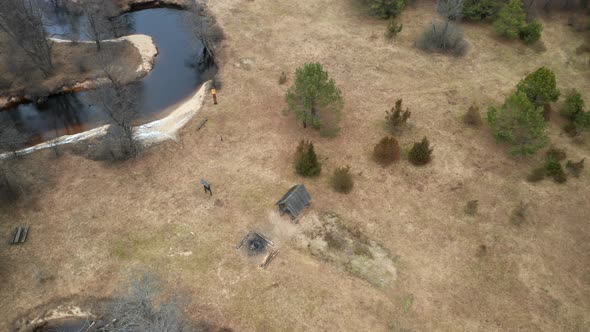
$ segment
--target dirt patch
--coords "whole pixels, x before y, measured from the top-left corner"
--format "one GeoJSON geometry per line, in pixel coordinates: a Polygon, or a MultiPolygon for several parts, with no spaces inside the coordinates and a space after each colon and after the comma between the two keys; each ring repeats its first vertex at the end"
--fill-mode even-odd
{"type": "Polygon", "coordinates": [[[384,247],[368,238],[358,227],[352,228],[347,227],[338,215],[333,213],[327,213],[320,217],[318,224],[306,230],[299,240],[300,245],[304,246],[311,254],[338,266],[355,276],[365,280],[375,286],[384,287],[394,282],[397,276],[397,270],[395,266],[394,259],[384,247]]]}

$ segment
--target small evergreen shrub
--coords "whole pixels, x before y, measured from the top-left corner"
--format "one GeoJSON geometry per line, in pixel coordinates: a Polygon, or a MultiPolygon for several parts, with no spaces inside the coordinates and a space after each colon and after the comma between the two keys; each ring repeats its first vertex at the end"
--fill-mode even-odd
{"type": "Polygon", "coordinates": [[[463,122],[469,126],[478,127],[482,124],[482,120],[478,106],[472,105],[464,115],[463,118],[463,122]]]}
{"type": "Polygon", "coordinates": [[[390,39],[394,37],[399,33],[401,32],[403,28],[403,24],[397,24],[396,21],[395,17],[390,17],[388,23],[386,33],[386,37],[390,39]]]}
{"type": "Polygon", "coordinates": [[[463,6],[463,17],[469,20],[474,20],[474,21],[487,19],[494,18],[502,7],[504,3],[502,0],[465,0],[463,6]]]}
{"type": "Polygon", "coordinates": [[[350,166],[340,167],[335,170],[331,179],[331,183],[334,190],[340,193],[345,193],[345,194],[349,193],[352,189],[354,184],[352,176],[350,173],[350,166]]]}
{"type": "Polygon", "coordinates": [[[573,90],[567,94],[565,101],[564,106],[565,107],[561,110],[560,114],[570,120],[574,120],[578,114],[580,114],[584,110],[585,103],[580,93],[576,90],[573,90]]]}
{"type": "Polygon", "coordinates": [[[392,17],[397,17],[402,11],[406,5],[406,0],[363,0],[367,4],[372,15],[385,19],[392,17]]]}
{"type": "Polygon", "coordinates": [[[547,103],[557,101],[560,95],[560,91],[557,89],[555,75],[551,70],[545,67],[541,67],[534,72],[528,75],[517,84],[517,92],[521,92],[526,94],[528,98],[536,107],[540,107],[547,103]]]}
{"type": "Polygon", "coordinates": [[[425,136],[421,142],[416,142],[413,146],[408,155],[409,161],[413,164],[417,166],[425,165],[431,161],[431,155],[433,150],[430,146],[429,140],[425,136]]]}
{"type": "Polygon", "coordinates": [[[567,161],[566,165],[566,169],[575,177],[579,177],[581,173],[581,172],[584,168],[584,163],[585,159],[582,159],[578,162],[574,162],[570,160],[567,161]]]}
{"type": "Polygon", "coordinates": [[[386,119],[388,124],[393,131],[400,128],[406,124],[411,115],[411,113],[407,107],[405,111],[402,110],[402,99],[398,99],[395,104],[396,105],[390,109],[392,110],[386,111],[386,119]]]}
{"type": "Polygon", "coordinates": [[[539,40],[540,37],[543,30],[543,26],[542,25],[539,21],[536,20],[524,26],[519,32],[519,38],[525,42],[525,43],[530,44],[534,43],[539,40]]]}
{"type": "Polygon", "coordinates": [[[526,220],[528,212],[528,205],[521,201],[513,210],[510,219],[510,221],[513,225],[518,226],[522,225],[526,220]]]}
{"type": "Polygon", "coordinates": [[[559,162],[558,160],[551,156],[549,156],[546,160],[545,166],[546,176],[549,176],[553,178],[555,182],[560,183],[564,183],[567,179],[565,173],[562,166],[559,162]]]}
{"type": "Polygon", "coordinates": [[[287,74],[285,72],[281,72],[280,76],[278,81],[279,85],[282,85],[286,83],[287,81],[287,74]]]}
{"type": "Polygon", "coordinates": [[[398,160],[400,156],[400,149],[398,141],[394,137],[390,136],[387,136],[382,138],[378,144],[374,147],[373,154],[373,158],[379,163],[383,165],[388,165],[398,160]]]}
{"type": "Polygon", "coordinates": [[[535,107],[524,93],[520,92],[516,92],[507,98],[504,104],[500,108],[490,107],[487,116],[488,123],[497,142],[504,142],[512,145],[510,151],[512,154],[531,155],[548,144],[548,138],[546,132],[546,124],[539,109],[535,107]]]}
{"type": "Polygon", "coordinates": [[[575,118],[573,122],[575,126],[578,133],[582,133],[581,132],[586,130],[590,130],[590,112],[580,112],[575,118]]]}
{"type": "Polygon", "coordinates": [[[469,215],[471,216],[476,215],[478,210],[479,202],[478,200],[469,200],[464,208],[464,212],[469,215]]]}
{"type": "Polygon", "coordinates": [[[468,44],[464,39],[462,30],[455,24],[447,20],[445,21],[435,21],[428,25],[420,37],[416,42],[416,47],[427,52],[448,52],[456,56],[461,56],[465,55],[468,49],[468,44]]]}
{"type": "Polygon", "coordinates": [[[318,176],[321,172],[321,167],[314,149],[313,143],[307,141],[301,140],[297,148],[295,159],[295,169],[298,175],[309,177],[318,176]]]}

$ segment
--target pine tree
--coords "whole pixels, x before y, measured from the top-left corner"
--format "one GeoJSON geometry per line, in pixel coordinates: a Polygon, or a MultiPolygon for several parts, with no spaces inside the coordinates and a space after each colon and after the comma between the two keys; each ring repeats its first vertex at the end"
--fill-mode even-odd
{"type": "Polygon", "coordinates": [[[494,23],[494,28],[496,29],[497,33],[505,37],[512,39],[519,37],[519,34],[526,25],[526,14],[524,11],[521,0],[511,0],[503,6],[498,15],[498,17],[494,23]]]}
{"type": "Polygon", "coordinates": [[[302,140],[299,144],[296,151],[295,165],[295,169],[298,174],[304,176],[318,176],[321,172],[321,167],[314,149],[313,143],[302,140]]]}
{"type": "Polygon", "coordinates": [[[294,112],[302,122],[305,129],[309,123],[313,127],[320,130],[321,134],[331,135],[337,132],[340,118],[340,112],[343,107],[343,101],[341,91],[337,88],[333,79],[329,79],[328,73],[324,71],[322,65],[318,63],[308,63],[296,70],[294,83],[287,92],[286,99],[290,111],[294,112]]]}
{"type": "Polygon", "coordinates": [[[386,111],[386,119],[388,124],[393,131],[405,125],[410,117],[412,113],[407,108],[404,112],[402,105],[403,99],[398,99],[395,104],[396,105],[390,109],[392,110],[386,111]]]}
{"type": "Polygon", "coordinates": [[[504,142],[512,145],[511,152],[513,154],[529,155],[537,152],[538,150],[547,145],[548,141],[546,130],[546,124],[541,113],[540,109],[534,106],[523,92],[516,92],[507,98],[504,104],[500,108],[490,107],[487,116],[488,123],[497,142],[504,142]]]}
{"type": "Polygon", "coordinates": [[[421,142],[416,142],[413,146],[409,153],[408,158],[411,163],[417,166],[424,165],[431,161],[431,155],[433,150],[430,146],[429,140],[425,136],[421,142]]]}
{"type": "Polygon", "coordinates": [[[547,103],[557,101],[560,95],[560,93],[556,86],[555,74],[549,69],[545,67],[541,67],[534,72],[528,75],[517,84],[517,91],[520,92],[525,93],[528,98],[536,107],[540,107],[547,103]]]}

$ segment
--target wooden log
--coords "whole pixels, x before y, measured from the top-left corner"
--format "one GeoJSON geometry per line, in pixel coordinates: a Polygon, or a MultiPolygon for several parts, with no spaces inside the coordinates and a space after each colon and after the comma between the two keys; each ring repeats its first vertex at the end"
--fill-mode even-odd
{"type": "Polygon", "coordinates": [[[246,241],[249,236],[250,236],[251,232],[248,232],[244,237],[239,243],[237,247],[236,245],[236,249],[240,249],[246,241]]]}
{"type": "Polygon", "coordinates": [[[201,129],[205,124],[208,120],[208,118],[205,118],[199,125],[197,129],[197,131],[201,129]]]}
{"type": "Polygon", "coordinates": [[[270,245],[273,246],[274,246],[274,243],[270,240],[261,234],[257,232],[254,233],[261,238],[270,245]]]}
{"type": "Polygon", "coordinates": [[[11,243],[11,244],[15,244],[19,241],[22,230],[22,227],[17,227],[15,233],[14,237],[11,243]]]}
{"type": "Polygon", "coordinates": [[[20,240],[20,243],[24,243],[26,241],[28,234],[30,226],[28,226],[25,228],[20,240]]]}
{"type": "Polygon", "coordinates": [[[279,250],[277,249],[269,254],[261,266],[264,269],[271,263],[278,254],[279,252],[279,250]]]}
{"type": "Polygon", "coordinates": [[[272,253],[271,251],[263,260],[260,266],[260,267],[264,269],[265,265],[269,258],[272,253]]]}

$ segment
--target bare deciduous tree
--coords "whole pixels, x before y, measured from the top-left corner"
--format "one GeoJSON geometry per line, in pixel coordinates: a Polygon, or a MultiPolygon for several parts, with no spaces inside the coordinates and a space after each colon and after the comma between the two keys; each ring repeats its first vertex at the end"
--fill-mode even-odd
{"type": "Polygon", "coordinates": [[[85,0],[81,5],[87,20],[87,23],[84,27],[84,32],[89,38],[95,42],[98,51],[100,51],[102,40],[107,39],[114,35],[114,27],[111,21],[110,17],[118,14],[112,0],[85,0]]]}
{"type": "Polygon", "coordinates": [[[116,321],[102,329],[105,331],[112,332],[157,332],[168,331],[172,332],[197,331],[184,316],[181,309],[181,302],[176,298],[169,299],[165,300],[159,287],[154,277],[148,273],[145,272],[133,277],[128,288],[122,292],[121,296],[114,300],[108,309],[107,316],[116,321]]]}
{"type": "Polygon", "coordinates": [[[421,49],[430,52],[438,51],[439,52],[450,52],[457,56],[462,56],[467,52],[468,46],[467,42],[463,38],[462,30],[455,24],[447,19],[443,21],[434,21],[428,26],[426,28],[423,33],[417,41],[416,46],[421,49]]]}
{"type": "MultiPolygon", "coordinates": [[[[110,152],[112,159],[126,159],[135,157],[139,151],[139,147],[134,138],[132,125],[138,116],[141,104],[140,99],[140,95],[137,90],[141,86],[137,83],[127,84],[119,79],[126,76],[121,72],[128,69],[121,68],[110,65],[105,65],[104,75],[110,82],[110,86],[96,90],[92,92],[92,97],[107,115],[110,120],[112,127],[106,141],[112,146],[110,152]]],[[[101,60],[104,64],[108,64],[110,55],[105,54],[103,59],[101,60]]]]}
{"type": "Polygon", "coordinates": [[[460,20],[463,16],[463,10],[464,0],[437,0],[437,12],[442,16],[449,20],[454,21],[460,20]]]}
{"type": "Polygon", "coordinates": [[[15,122],[9,117],[5,117],[0,120],[0,153],[5,152],[9,152],[16,153],[17,150],[21,148],[26,144],[28,139],[27,135],[18,129],[15,122]]]}
{"type": "Polygon", "coordinates": [[[16,151],[21,148],[24,147],[27,142],[27,135],[20,131],[12,119],[6,117],[0,120],[0,153],[10,152],[13,154],[12,158],[4,158],[0,159],[0,202],[11,202],[16,200],[19,196],[20,192],[19,175],[15,168],[16,164],[13,159],[16,157],[16,151]]]}
{"type": "Polygon", "coordinates": [[[23,50],[32,61],[43,73],[47,78],[51,73],[53,67],[51,50],[53,43],[48,37],[45,28],[41,10],[37,5],[34,0],[3,0],[0,10],[0,31],[3,31],[10,39],[12,44],[23,50]]]}
{"type": "Polygon", "coordinates": [[[215,45],[224,38],[223,32],[215,20],[213,16],[210,15],[204,7],[195,1],[190,3],[188,10],[193,14],[189,16],[189,24],[195,35],[203,44],[203,55],[201,61],[204,62],[210,62],[214,59],[215,51],[215,45]]]}

